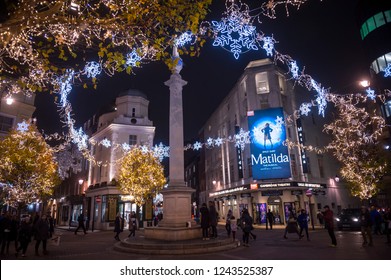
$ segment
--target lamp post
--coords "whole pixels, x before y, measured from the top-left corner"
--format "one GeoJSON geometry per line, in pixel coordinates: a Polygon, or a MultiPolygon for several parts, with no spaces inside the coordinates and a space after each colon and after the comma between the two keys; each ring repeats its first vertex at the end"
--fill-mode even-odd
{"type": "Polygon", "coordinates": [[[307,198],[308,196],[309,204],[309,209],[311,222],[312,230],[314,230],[314,224],[312,212],[311,201],[312,194],[312,190],[310,189],[308,189],[305,194],[306,194],[307,198]]]}

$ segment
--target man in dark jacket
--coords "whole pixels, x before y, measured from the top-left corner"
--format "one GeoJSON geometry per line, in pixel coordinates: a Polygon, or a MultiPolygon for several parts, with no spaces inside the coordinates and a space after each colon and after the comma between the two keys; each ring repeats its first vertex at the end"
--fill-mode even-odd
{"type": "Polygon", "coordinates": [[[209,228],[209,211],[207,207],[206,203],[203,203],[200,209],[201,219],[201,226],[202,230],[203,240],[209,240],[209,236],[208,232],[209,228]]]}
{"type": "Polygon", "coordinates": [[[368,246],[373,246],[372,233],[372,222],[370,214],[367,207],[363,206],[362,205],[360,217],[361,231],[363,238],[364,241],[362,245],[364,247],[368,245],[368,246]],[[369,244],[368,244],[368,240],[366,239],[369,239],[369,244]]]}
{"type": "Polygon", "coordinates": [[[337,245],[337,242],[334,231],[334,217],[332,209],[331,211],[328,205],[327,205],[323,207],[325,211],[323,212],[322,213],[324,220],[326,229],[327,229],[332,242],[331,246],[334,247],[338,246],[337,245]]]}
{"type": "Polygon", "coordinates": [[[84,234],[87,234],[84,224],[84,214],[81,212],[78,218],[78,226],[75,231],[74,234],[76,235],[80,227],[84,232],[84,234]]]}
{"type": "Polygon", "coordinates": [[[42,217],[38,220],[34,226],[34,234],[36,242],[35,247],[35,255],[39,257],[39,252],[38,252],[40,244],[41,243],[42,243],[43,249],[43,254],[46,255],[47,253],[47,248],[46,250],[47,245],[47,241],[49,237],[49,226],[46,215],[42,215],[42,217]]]}

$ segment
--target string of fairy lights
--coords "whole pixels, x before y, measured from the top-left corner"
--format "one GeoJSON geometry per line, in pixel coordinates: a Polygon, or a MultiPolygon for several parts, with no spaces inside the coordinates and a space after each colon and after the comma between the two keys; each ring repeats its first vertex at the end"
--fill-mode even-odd
{"type": "MultiPolygon", "coordinates": [[[[55,94],[59,96],[58,106],[61,119],[68,128],[68,135],[53,134],[44,136],[48,140],[65,140],[55,148],[57,152],[66,149],[68,143],[74,143],[83,157],[96,165],[106,165],[106,162],[97,161],[91,154],[89,147],[94,144],[113,149],[122,149],[125,153],[132,148],[128,143],[118,143],[106,138],[98,142],[93,142],[81,128],[77,129],[73,118],[72,107],[68,99],[76,80],[95,79],[104,71],[107,75],[113,75],[118,67],[133,69],[156,59],[158,53],[157,49],[147,43],[148,38],[139,34],[135,37],[130,36],[121,28],[114,32],[116,25],[106,30],[96,29],[90,20],[84,26],[80,25],[69,25],[76,19],[72,17],[62,23],[56,22],[48,16],[53,11],[62,16],[71,10],[79,16],[78,20],[86,19],[99,8],[88,1],[40,1],[44,11],[30,14],[23,13],[16,15],[14,21],[21,21],[17,28],[20,32],[15,37],[15,31],[7,26],[0,26],[0,38],[3,42],[0,48],[0,71],[12,74],[12,69],[7,63],[7,59],[12,58],[27,66],[30,74],[22,79],[23,83],[34,85],[26,88],[25,94],[30,95],[33,91],[51,84],[55,94]],[[121,61],[88,61],[82,70],[68,69],[61,75],[55,74],[47,69],[37,58],[38,54],[34,49],[31,38],[40,36],[53,37],[56,43],[70,47],[78,43],[82,38],[87,45],[92,44],[94,39],[105,40],[109,39],[117,46],[128,46],[130,50],[121,61]],[[30,29],[22,28],[31,21],[35,23],[30,29]]],[[[366,88],[366,94],[337,95],[332,93],[300,68],[297,62],[288,55],[278,52],[275,47],[277,40],[258,31],[254,23],[261,15],[276,18],[276,7],[284,5],[288,16],[290,6],[297,9],[309,0],[263,1],[257,14],[253,15],[248,5],[240,1],[226,0],[226,9],[220,21],[202,22],[197,33],[188,30],[179,36],[175,36],[167,42],[165,47],[174,46],[180,48],[197,43],[201,37],[213,34],[213,46],[224,48],[233,54],[237,60],[245,52],[262,50],[277,63],[285,65],[289,70],[288,74],[295,83],[315,93],[313,100],[303,104],[291,115],[284,118],[277,115],[274,125],[280,127],[312,112],[313,108],[317,108],[317,113],[324,117],[328,103],[333,103],[335,107],[348,107],[367,102],[368,100],[384,102],[391,94],[389,90],[379,93],[370,88],[366,88]]],[[[225,143],[232,143],[243,150],[247,144],[251,143],[255,133],[241,128],[239,133],[226,137],[208,138],[205,143],[197,141],[184,147],[184,150],[220,147],[225,143]]],[[[367,121],[373,126],[373,133],[363,135],[362,140],[367,143],[375,143],[386,125],[379,117],[368,117],[367,121]]],[[[122,9],[129,9],[129,1],[121,0],[107,0],[99,2],[109,8],[113,17],[122,9]]],[[[10,97],[23,89],[12,80],[0,80],[0,86],[10,97]]],[[[337,147],[329,146],[321,148],[301,145],[287,140],[286,145],[320,153],[335,149],[337,147]]],[[[161,160],[169,156],[169,147],[161,143],[152,147],[155,156],[161,160]]],[[[384,69],[384,77],[391,77],[391,64],[384,69]]],[[[28,1],[21,0],[19,5],[30,7],[28,1]]],[[[143,145],[142,150],[146,151],[151,148],[143,145]]],[[[334,130],[331,126],[324,130],[334,130]]]]}

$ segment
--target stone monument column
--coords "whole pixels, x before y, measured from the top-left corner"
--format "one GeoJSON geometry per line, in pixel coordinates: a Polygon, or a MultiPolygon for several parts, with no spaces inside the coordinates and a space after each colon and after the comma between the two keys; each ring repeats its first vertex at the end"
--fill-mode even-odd
{"type": "Polygon", "coordinates": [[[184,178],[184,147],[182,89],[188,83],[183,80],[180,74],[182,67],[182,61],[177,51],[176,47],[173,48],[173,57],[177,62],[176,66],[172,70],[172,74],[169,80],[164,83],[169,87],[170,93],[169,137],[170,152],[169,163],[169,178],[168,187],[162,190],[163,198],[163,220],[160,221],[158,227],[146,228],[144,232],[146,238],[165,240],[185,240],[201,237],[201,231],[200,227],[195,225],[191,218],[191,197],[195,190],[186,186],[184,178]]]}

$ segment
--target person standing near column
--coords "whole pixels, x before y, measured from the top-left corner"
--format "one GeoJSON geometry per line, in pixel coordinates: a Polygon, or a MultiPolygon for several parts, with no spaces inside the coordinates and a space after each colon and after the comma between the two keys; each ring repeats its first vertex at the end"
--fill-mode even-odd
{"type": "Polygon", "coordinates": [[[212,231],[211,238],[217,238],[217,212],[213,201],[209,201],[209,221],[212,231]]]}
{"type": "Polygon", "coordinates": [[[322,212],[323,218],[324,218],[325,226],[327,230],[332,242],[331,246],[334,247],[338,246],[337,245],[337,242],[334,231],[334,215],[332,209],[331,211],[328,205],[327,205],[323,207],[325,211],[322,212]]]}

